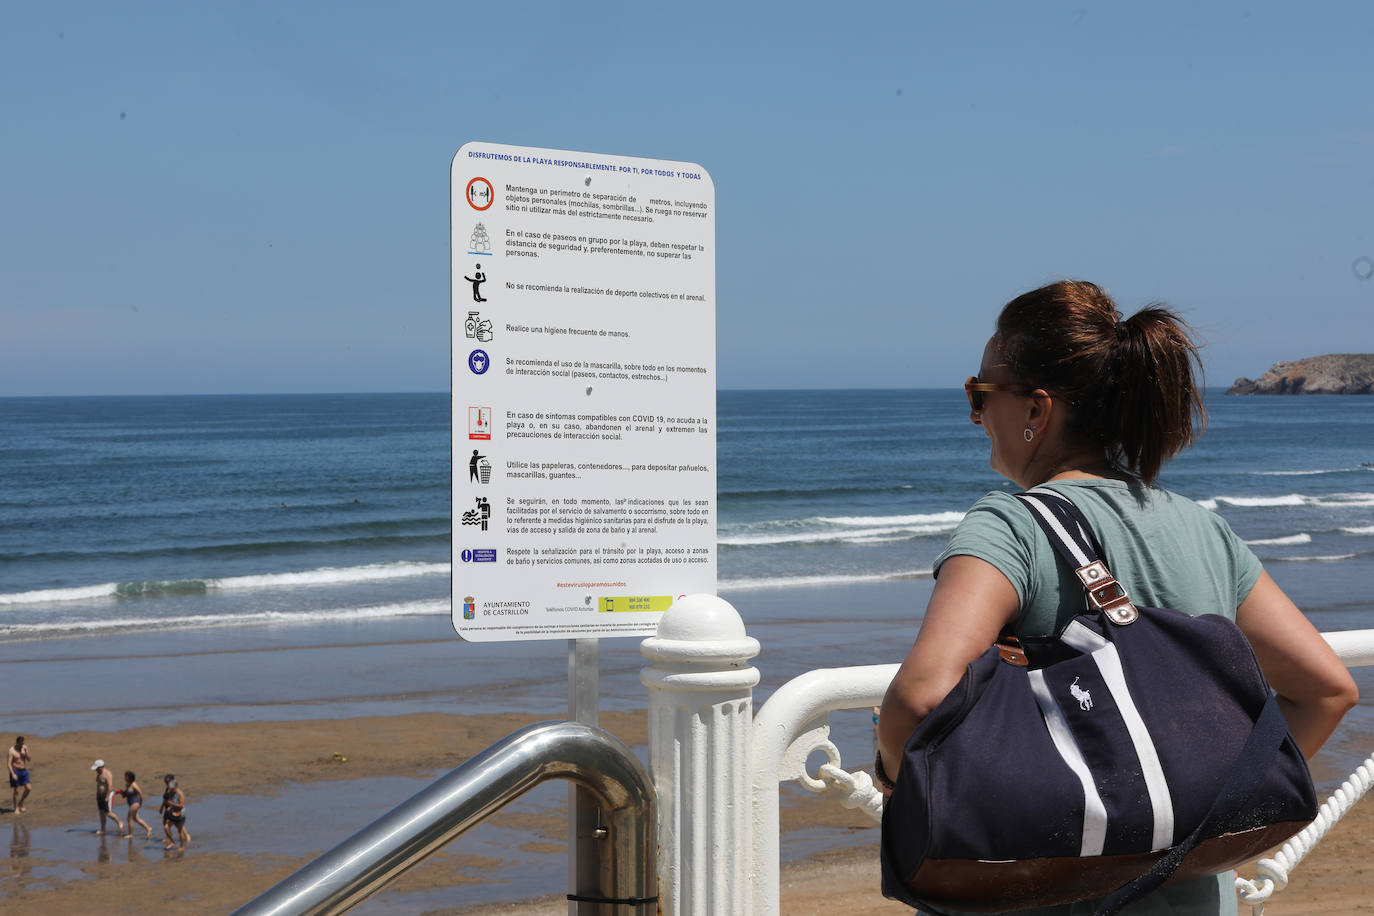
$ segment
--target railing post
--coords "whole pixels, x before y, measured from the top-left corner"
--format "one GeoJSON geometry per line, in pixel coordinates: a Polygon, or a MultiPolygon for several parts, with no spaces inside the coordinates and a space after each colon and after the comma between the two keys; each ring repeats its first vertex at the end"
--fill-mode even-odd
{"type": "Polygon", "coordinates": [[[752,688],[759,682],[759,672],[747,662],[759,653],[759,641],[746,635],[742,619],[729,603],[715,596],[699,594],[681,597],[661,618],[656,636],[643,641],[640,652],[653,663],[641,671],[641,681],[649,690],[649,770],[658,796],[659,882],[661,912],[666,916],[748,915],[750,904],[748,876],[751,864],[750,803],[752,744],[752,688]]]}

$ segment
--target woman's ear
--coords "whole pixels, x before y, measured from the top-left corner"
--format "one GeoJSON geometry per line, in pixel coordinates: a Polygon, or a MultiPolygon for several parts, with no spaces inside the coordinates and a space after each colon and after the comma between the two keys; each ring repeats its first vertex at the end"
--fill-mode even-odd
{"type": "Polygon", "coordinates": [[[1054,399],[1043,389],[1037,388],[1030,392],[1027,399],[1027,427],[1038,433],[1045,431],[1049,425],[1055,413],[1054,399]]]}

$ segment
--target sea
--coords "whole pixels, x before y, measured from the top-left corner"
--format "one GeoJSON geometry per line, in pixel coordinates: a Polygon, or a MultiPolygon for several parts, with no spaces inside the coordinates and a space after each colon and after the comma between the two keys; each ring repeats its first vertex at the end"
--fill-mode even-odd
{"type": "MultiPolygon", "coordinates": [[[[32,735],[183,721],[253,721],[421,712],[568,714],[568,642],[467,643],[452,630],[450,594],[450,397],[445,394],[0,398],[0,681],[8,685],[4,729],[32,735]]],[[[933,583],[930,566],[965,510],[987,491],[1016,489],[988,468],[988,444],[960,389],[720,391],[717,398],[718,588],[760,641],[758,704],[789,679],[811,668],[899,662],[909,647],[933,583]]],[[[1223,516],[1321,631],[1374,627],[1368,583],[1374,582],[1374,396],[1238,397],[1207,391],[1208,427],[1196,445],[1166,466],[1160,482],[1223,516]]],[[[644,709],[638,638],[601,639],[596,673],[602,709],[644,709]]],[[[1374,668],[1356,671],[1365,697],[1322,755],[1317,781],[1330,787],[1367,755],[1374,730],[1374,668]]],[[[866,712],[836,724],[836,739],[852,768],[871,762],[871,721],[866,712]]],[[[836,832],[817,829],[787,839],[783,855],[798,857],[835,845],[836,832]]],[[[557,893],[563,870],[554,865],[546,890],[557,893]]],[[[303,841],[320,850],[347,835],[303,841]]]]}
{"type": "MultiPolygon", "coordinates": [[[[437,394],[39,398],[0,398],[0,641],[11,642],[173,630],[238,628],[449,615],[450,398],[437,394]]],[[[988,490],[1015,488],[987,468],[988,446],[981,429],[970,424],[963,392],[956,390],[721,391],[718,396],[718,586],[728,598],[777,588],[836,589],[857,583],[929,578],[932,561],[968,506],[988,490]]],[[[1361,627],[1374,565],[1374,397],[1236,397],[1208,391],[1209,426],[1198,444],[1167,466],[1160,482],[1223,515],[1322,629],[1361,627]]]]}

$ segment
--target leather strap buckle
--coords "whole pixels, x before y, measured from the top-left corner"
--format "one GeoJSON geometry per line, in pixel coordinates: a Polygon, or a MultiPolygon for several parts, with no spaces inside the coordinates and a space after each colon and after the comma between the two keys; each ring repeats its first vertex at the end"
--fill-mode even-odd
{"type": "Polygon", "coordinates": [[[1131,602],[1124,589],[1100,560],[1076,569],[1076,574],[1084,586],[1090,606],[1106,615],[1111,622],[1120,625],[1128,625],[1138,618],[1138,611],[1131,602]]]}
{"type": "Polygon", "coordinates": [[[1000,638],[994,645],[1002,661],[1008,664],[1019,667],[1028,667],[1028,659],[1015,636],[1006,635],[1000,638]]]}

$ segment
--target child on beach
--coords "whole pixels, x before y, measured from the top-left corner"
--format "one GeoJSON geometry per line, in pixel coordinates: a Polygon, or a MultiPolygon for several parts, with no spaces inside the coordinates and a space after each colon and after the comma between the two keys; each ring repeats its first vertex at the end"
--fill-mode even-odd
{"type": "Polygon", "coordinates": [[[169,773],[164,776],[165,789],[160,810],[163,816],[163,824],[166,837],[164,849],[171,849],[176,845],[172,838],[172,826],[176,827],[180,840],[180,848],[184,850],[191,838],[186,828],[186,821],[184,810],[186,799],[185,794],[178,784],[174,775],[169,773]]]}
{"type": "Polygon", "coordinates": [[[96,759],[91,768],[96,774],[96,798],[98,810],[99,827],[96,833],[100,835],[105,835],[105,821],[107,817],[115,821],[118,834],[123,834],[124,826],[112,809],[112,801],[114,792],[111,775],[105,766],[103,759],[96,759]]]}
{"type": "Polygon", "coordinates": [[[124,835],[132,838],[132,829],[135,822],[144,828],[146,834],[145,839],[151,839],[151,827],[140,818],[139,813],[143,801],[141,789],[136,782],[135,772],[131,771],[125,771],[124,776],[126,783],[122,793],[128,805],[128,814],[127,818],[128,830],[124,835]]]}

